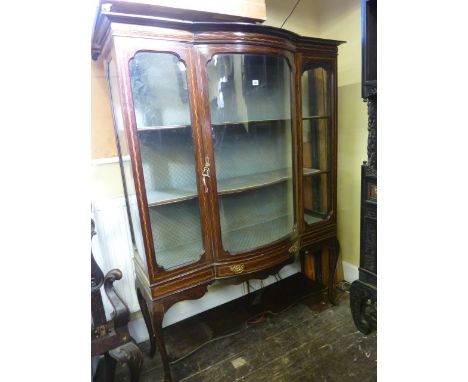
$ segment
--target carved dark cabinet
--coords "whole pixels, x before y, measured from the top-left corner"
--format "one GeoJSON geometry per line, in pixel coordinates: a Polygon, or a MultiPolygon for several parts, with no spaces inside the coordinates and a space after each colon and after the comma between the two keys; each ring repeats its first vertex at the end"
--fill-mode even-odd
{"type": "Polygon", "coordinates": [[[176,21],[156,17],[149,12],[143,15],[128,9],[119,9],[119,2],[105,2],[98,13],[93,39],[93,58],[102,55],[107,75],[134,251],[137,293],[149,332],[153,354],[157,345],[164,363],[166,380],[170,380],[170,371],[161,327],[165,312],[177,301],[201,298],[214,281],[242,282],[251,278],[264,278],[305,253],[308,248],[331,248],[329,296],[333,300],[333,279],[338,253],[336,232],[337,52],[340,41],[303,37],[281,29],[254,24],[176,21]]]}
{"type": "Polygon", "coordinates": [[[353,318],[358,329],[366,334],[370,333],[377,323],[377,0],[362,0],[362,96],[368,107],[368,161],[361,166],[361,224],[359,280],[353,282],[350,292],[350,301],[353,318]]]}

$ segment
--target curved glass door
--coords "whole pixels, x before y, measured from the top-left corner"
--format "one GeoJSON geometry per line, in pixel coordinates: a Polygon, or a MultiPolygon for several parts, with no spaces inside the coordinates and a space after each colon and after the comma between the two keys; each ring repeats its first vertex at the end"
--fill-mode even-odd
{"type": "Polygon", "coordinates": [[[204,251],[200,218],[194,150],[185,64],[175,54],[152,52],[138,52],[129,63],[130,76],[145,185],[157,264],[166,269],[170,269],[199,260],[204,251]]]}
{"type": "Polygon", "coordinates": [[[331,91],[330,68],[325,64],[305,64],[301,78],[302,106],[303,171],[303,185],[304,221],[309,225],[326,219],[331,211],[330,183],[331,175],[331,110],[330,99],[331,91]]]}
{"type": "Polygon", "coordinates": [[[244,54],[215,54],[207,65],[212,132],[216,166],[216,173],[222,242],[225,250],[232,254],[240,253],[264,246],[281,239],[293,232],[294,222],[293,165],[291,123],[291,70],[285,58],[272,55],[244,54]]]}

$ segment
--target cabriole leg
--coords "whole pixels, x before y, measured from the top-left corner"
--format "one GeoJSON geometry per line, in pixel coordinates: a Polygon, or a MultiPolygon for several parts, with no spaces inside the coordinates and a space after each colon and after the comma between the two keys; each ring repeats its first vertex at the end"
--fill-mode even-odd
{"type": "Polygon", "coordinates": [[[148,306],[139,288],[137,286],[136,291],[139,304],[145,323],[149,335],[150,345],[150,350],[148,356],[153,357],[156,349],[155,336],[152,323],[151,322],[151,318],[150,313],[148,309],[148,306]]]}
{"type": "Polygon", "coordinates": [[[170,367],[162,331],[162,324],[164,316],[164,307],[161,303],[153,302],[153,306],[152,310],[153,316],[153,328],[155,336],[157,346],[160,353],[163,365],[164,371],[164,382],[172,382],[170,367]]]}

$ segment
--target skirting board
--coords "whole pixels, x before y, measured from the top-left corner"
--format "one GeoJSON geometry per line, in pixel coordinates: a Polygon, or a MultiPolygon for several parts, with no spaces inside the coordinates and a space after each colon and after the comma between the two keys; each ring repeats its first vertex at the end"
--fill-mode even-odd
{"type": "Polygon", "coordinates": [[[359,271],[358,267],[352,264],[345,261],[342,261],[344,277],[344,280],[350,283],[358,279],[359,277],[359,271]]]}

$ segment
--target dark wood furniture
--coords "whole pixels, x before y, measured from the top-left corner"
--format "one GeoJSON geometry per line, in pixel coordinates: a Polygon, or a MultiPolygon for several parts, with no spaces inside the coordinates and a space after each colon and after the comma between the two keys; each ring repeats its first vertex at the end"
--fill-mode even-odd
{"type": "Polygon", "coordinates": [[[123,180],[134,247],[137,296],[150,334],[151,354],[158,347],[164,366],[166,380],[172,379],[162,329],[164,313],[177,301],[202,298],[213,281],[239,283],[254,278],[266,278],[300,257],[302,266],[306,256],[315,256],[326,248],[330,252],[328,286],[329,299],[334,300],[333,286],[339,247],[336,237],[337,47],[341,41],[302,37],[285,30],[255,24],[222,22],[218,23],[169,20],[127,9],[125,14],[106,1],[101,7],[97,17],[92,46],[92,57],[102,56],[107,74],[123,180]]]}
{"type": "MultiPolygon", "coordinates": [[[[94,382],[103,381],[110,382],[114,380],[115,368],[117,362],[128,364],[130,372],[130,378],[131,382],[138,382],[143,361],[143,353],[133,341],[128,330],[128,324],[130,317],[128,308],[115,291],[113,287],[113,283],[122,278],[122,273],[118,269],[114,269],[108,272],[105,276],[96,262],[91,249],[91,305],[92,319],[91,342],[91,356],[104,355],[104,357],[99,363],[94,378],[94,382]],[[108,298],[114,309],[112,321],[107,322],[101,292],[101,287],[103,287],[108,298]]],[[[94,221],[91,221],[91,240],[96,233],[94,229],[94,221]]]]}
{"type": "Polygon", "coordinates": [[[353,318],[358,329],[367,335],[376,327],[377,317],[377,0],[362,0],[362,63],[362,97],[368,105],[368,161],[361,166],[361,230],[359,279],[352,283],[350,293],[350,301],[353,318]]]}

